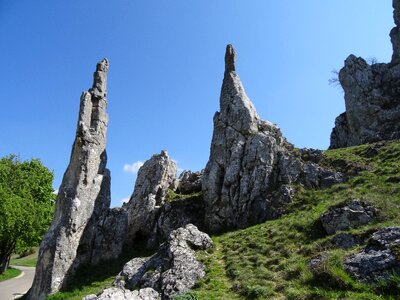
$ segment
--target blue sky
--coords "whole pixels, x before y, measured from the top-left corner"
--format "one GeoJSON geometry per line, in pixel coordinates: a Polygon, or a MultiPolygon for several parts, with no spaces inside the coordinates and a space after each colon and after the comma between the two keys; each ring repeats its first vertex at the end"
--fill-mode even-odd
{"type": "Polygon", "coordinates": [[[147,159],[166,148],[182,169],[201,170],[208,160],[212,129],[212,119],[219,106],[219,94],[223,76],[225,44],[232,43],[238,53],[237,69],[248,95],[255,105],[261,117],[277,124],[289,141],[300,147],[327,148],[335,117],[344,110],[343,94],[339,88],[328,85],[332,69],[341,69],[344,60],[350,53],[367,58],[375,57],[380,62],[390,61],[391,46],[388,34],[393,25],[391,0],[204,0],[200,1],[98,0],[44,0],[38,1],[16,0],[0,0],[1,67],[0,157],[14,152],[24,159],[39,158],[55,173],[54,188],[58,188],[67,165],[74,137],[81,92],[90,88],[96,62],[106,56],[110,62],[108,81],[109,123],[107,150],[112,178],[112,190],[113,206],[119,206],[122,199],[129,197],[133,190],[135,177],[133,164],[147,159]]]}

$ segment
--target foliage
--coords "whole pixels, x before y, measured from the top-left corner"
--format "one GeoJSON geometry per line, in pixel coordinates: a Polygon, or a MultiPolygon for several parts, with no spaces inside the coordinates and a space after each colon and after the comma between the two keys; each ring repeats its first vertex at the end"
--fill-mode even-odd
{"type": "Polygon", "coordinates": [[[20,266],[35,267],[37,263],[38,256],[38,252],[39,248],[37,247],[33,247],[35,248],[30,248],[34,250],[34,252],[33,253],[26,256],[21,257],[20,255],[16,254],[11,257],[10,264],[16,266],[20,266]]]}
{"type": "Polygon", "coordinates": [[[14,268],[8,268],[4,273],[0,274],[0,282],[16,277],[22,273],[22,271],[14,268]]]}
{"type": "Polygon", "coordinates": [[[11,155],[0,160],[0,264],[0,274],[6,267],[11,253],[16,249],[20,252],[32,246],[37,246],[50,223],[52,215],[55,195],[53,193],[52,183],[53,179],[53,173],[46,168],[39,160],[35,159],[28,161],[20,161],[18,157],[11,155]]]}

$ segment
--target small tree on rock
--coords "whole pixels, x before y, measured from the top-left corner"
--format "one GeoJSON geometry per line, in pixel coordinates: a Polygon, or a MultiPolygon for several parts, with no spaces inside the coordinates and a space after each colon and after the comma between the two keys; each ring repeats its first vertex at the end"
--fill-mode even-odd
{"type": "Polygon", "coordinates": [[[48,169],[37,159],[21,162],[17,156],[11,155],[0,159],[0,275],[6,270],[12,253],[17,247],[22,250],[27,247],[37,246],[50,224],[53,212],[54,202],[55,197],[52,186],[53,177],[53,173],[48,169]]]}

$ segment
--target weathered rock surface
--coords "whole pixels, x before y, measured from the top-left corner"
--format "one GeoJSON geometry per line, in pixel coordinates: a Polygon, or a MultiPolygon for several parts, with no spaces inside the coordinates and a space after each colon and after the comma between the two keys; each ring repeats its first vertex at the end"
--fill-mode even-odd
{"type": "Polygon", "coordinates": [[[195,172],[187,171],[183,171],[178,180],[177,193],[185,194],[189,194],[197,192],[200,192],[202,189],[201,180],[203,172],[204,171],[195,172]]]}
{"type": "Polygon", "coordinates": [[[331,141],[330,148],[336,148],[352,146],[370,142],[375,142],[381,140],[400,139],[400,90],[399,86],[400,80],[400,37],[399,28],[400,4],[399,0],[393,0],[395,26],[390,33],[393,49],[392,61],[388,64],[381,63],[377,63],[370,65],[362,58],[351,55],[346,59],[345,66],[339,71],[339,79],[345,93],[345,103],[346,111],[336,118],[335,125],[331,135],[331,141]]]}
{"type": "Polygon", "coordinates": [[[89,295],[81,299],[84,300],[161,300],[160,296],[154,289],[150,288],[146,288],[134,291],[127,290],[123,288],[112,287],[103,291],[99,296],[93,295],[89,295]]]}
{"type": "Polygon", "coordinates": [[[160,247],[157,253],[150,257],[146,258],[134,258],[126,264],[116,278],[113,288],[105,290],[100,296],[89,295],[84,300],[123,299],[141,299],[143,298],[128,298],[134,293],[138,293],[144,296],[144,291],[150,295],[146,299],[170,299],[175,295],[188,291],[200,279],[205,276],[204,266],[195,258],[195,250],[200,249],[205,250],[213,247],[213,243],[210,237],[206,234],[200,231],[193,224],[189,224],[171,232],[167,242],[160,247]],[[135,289],[139,291],[131,291],[135,289]]]}
{"type": "Polygon", "coordinates": [[[325,230],[329,234],[333,234],[338,231],[345,230],[352,228],[356,228],[360,226],[368,223],[374,219],[377,215],[378,211],[373,207],[369,204],[363,201],[357,199],[353,199],[350,203],[337,206],[330,209],[320,217],[321,223],[325,230]]]}
{"type": "Polygon", "coordinates": [[[348,249],[354,247],[354,246],[359,244],[362,240],[359,236],[351,235],[353,234],[344,233],[340,233],[333,237],[332,242],[338,247],[344,249],[348,249]]]}
{"type": "Polygon", "coordinates": [[[214,129],[209,160],[203,174],[202,181],[202,187],[205,204],[205,223],[210,230],[216,231],[228,228],[245,227],[279,216],[284,210],[285,205],[290,202],[293,194],[292,183],[300,182],[309,187],[320,187],[322,181],[325,186],[342,181],[341,176],[331,171],[324,170],[312,161],[304,162],[299,155],[294,153],[292,145],[287,142],[276,125],[260,119],[252,103],[247,96],[235,68],[236,55],[232,45],[227,45],[225,60],[225,71],[220,100],[220,111],[214,115],[214,129]]]}
{"type": "Polygon", "coordinates": [[[389,227],[378,231],[373,234],[366,247],[360,252],[346,258],[344,265],[346,270],[356,278],[362,282],[371,283],[375,283],[381,280],[388,280],[393,273],[400,274],[400,227],[389,227]]]}
{"type": "Polygon", "coordinates": [[[128,203],[124,206],[128,213],[128,233],[126,239],[126,243],[130,246],[138,233],[142,236],[148,237],[152,231],[155,223],[158,210],[163,205],[168,189],[175,189],[177,182],[176,178],[177,168],[176,163],[169,158],[167,151],[163,151],[158,155],[153,155],[139,170],[135,185],[134,191],[128,203]]]}
{"type": "Polygon", "coordinates": [[[34,282],[27,299],[39,300],[65,286],[68,278],[73,275],[77,268],[83,263],[95,263],[102,259],[115,258],[122,248],[121,237],[126,227],[123,212],[109,211],[110,199],[110,172],[106,167],[107,157],[105,148],[108,117],[106,112],[107,100],[107,81],[108,61],[105,59],[98,63],[94,76],[93,86],[89,91],[82,94],[76,136],[73,146],[69,165],[66,171],[57,197],[55,213],[50,229],[45,235],[41,244],[34,282]],[[110,247],[114,248],[112,252],[101,251],[110,247]],[[111,223],[119,226],[111,228],[106,227],[111,223]],[[95,252],[93,248],[95,243],[98,247],[95,252]]]}
{"type": "Polygon", "coordinates": [[[181,227],[184,227],[188,224],[193,224],[201,230],[205,230],[204,221],[204,203],[201,195],[197,195],[189,198],[166,203],[161,207],[151,235],[146,245],[150,248],[155,248],[163,242],[167,240],[172,231],[181,227]]]}

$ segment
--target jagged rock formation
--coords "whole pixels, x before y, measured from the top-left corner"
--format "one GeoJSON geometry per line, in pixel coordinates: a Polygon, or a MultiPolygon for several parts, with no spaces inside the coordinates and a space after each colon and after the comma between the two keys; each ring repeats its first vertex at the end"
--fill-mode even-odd
{"type": "Polygon", "coordinates": [[[381,280],[388,280],[392,274],[400,274],[400,258],[399,254],[400,244],[400,227],[389,227],[378,231],[373,234],[366,247],[360,252],[346,258],[344,265],[345,269],[361,282],[370,283],[376,283],[381,280]]]}
{"type": "Polygon", "coordinates": [[[356,228],[362,225],[364,225],[372,221],[378,214],[378,210],[376,209],[366,202],[357,199],[353,199],[350,203],[346,204],[342,204],[335,207],[331,207],[328,212],[324,213],[320,218],[321,223],[325,230],[329,234],[333,234],[339,231],[343,230],[347,230],[351,228],[356,228]]]}
{"type": "Polygon", "coordinates": [[[107,157],[105,148],[108,117],[106,112],[107,100],[107,73],[109,66],[107,58],[98,63],[94,76],[93,86],[89,91],[82,94],[76,136],[73,146],[69,165],[66,171],[57,197],[55,213],[51,226],[41,242],[35,278],[27,299],[37,300],[44,299],[46,295],[53,293],[65,286],[68,278],[73,275],[79,266],[86,263],[95,263],[102,259],[115,258],[122,249],[122,237],[126,229],[127,213],[118,209],[109,211],[110,199],[110,172],[106,167],[107,157]],[[110,223],[115,227],[109,228],[110,223]]]}
{"type": "Polygon", "coordinates": [[[126,244],[131,245],[137,234],[145,237],[149,237],[153,229],[158,210],[163,205],[168,189],[175,189],[177,182],[176,178],[177,168],[176,163],[169,158],[167,151],[163,150],[160,155],[153,155],[139,170],[135,185],[134,191],[128,203],[124,206],[128,212],[128,231],[126,239],[126,244]]]}
{"type": "Polygon", "coordinates": [[[177,193],[186,194],[192,194],[190,193],[200,192],[202,189],[201,180],[203,172],[203,171],[196,172],[188,171],[185,170],[179,177],[178,181],[177,192],[177,193]]]}
{"type": "Polygon", "coordinates": [[[332,131],[330,149],[352,146],[382,140],[400,139],[400,57],[400,35],[399,31],[400,17],[400,0],[393,0],[395,26],[391,31],[390,35],[393,47],[392,61],[388,64],[381,63],[377,63],[370,65],[362,58],[351,55],[345,60],[345,66],[339,71],[339,79],[345,93],[345,103],[346,111],[337,117],[335,121],[335,126],[332,131]]]}
{"type": "Polygon", "coordinates": [[[125,295],[131,293],[129,290],[138,289],[137,293],[143,293],[144,290],[153,291],[157,291],[157,294],[152,293],[147,299],[160,299],[167,300],[172,299],[173,296],[187,291],[194,286],[195,282],[205,276],[204,266],[196,259],[194,250],[200,249],[205,250],[213,247],[213,243],[210,237],[206,234],[199,231],[192,223],[171,232],[167,242],[161,246],[157,253],[148,258],[135,258],[128,262],[117,277],[114,283],[115,288],[105,290],[100,296],[96,297],[93,294],[83,299],[89,300],[116,299],[132,299],[125,296],[127,298],[116,298],[116,295],[125,295]]]}
{"type": "Polygon", "coordinates": [[[275,218],[281,214],[286,203],[290,202],[294,192],[291,183],[302,182],[308,187],[321,187],[321,182],[325,180],[327,186],[342,181],[341,176],[331,171],[326,171],[311,161],[302,161],[300,153],[295,152],[293,146],[287,142],[276,125],[260,119],[253,105],[247,96],[235,68],[236,54],[232,46],[228,44],[225,56],[225,71],[220,100],[220,111],[214,115],[214,129],[211,147],[210,158],[205,169],[202,180],[202,187],[205,204],[205,223],[211,231],[215,231],[238,227],[244,227],[265,221],[266,219],[275,218]]]}

